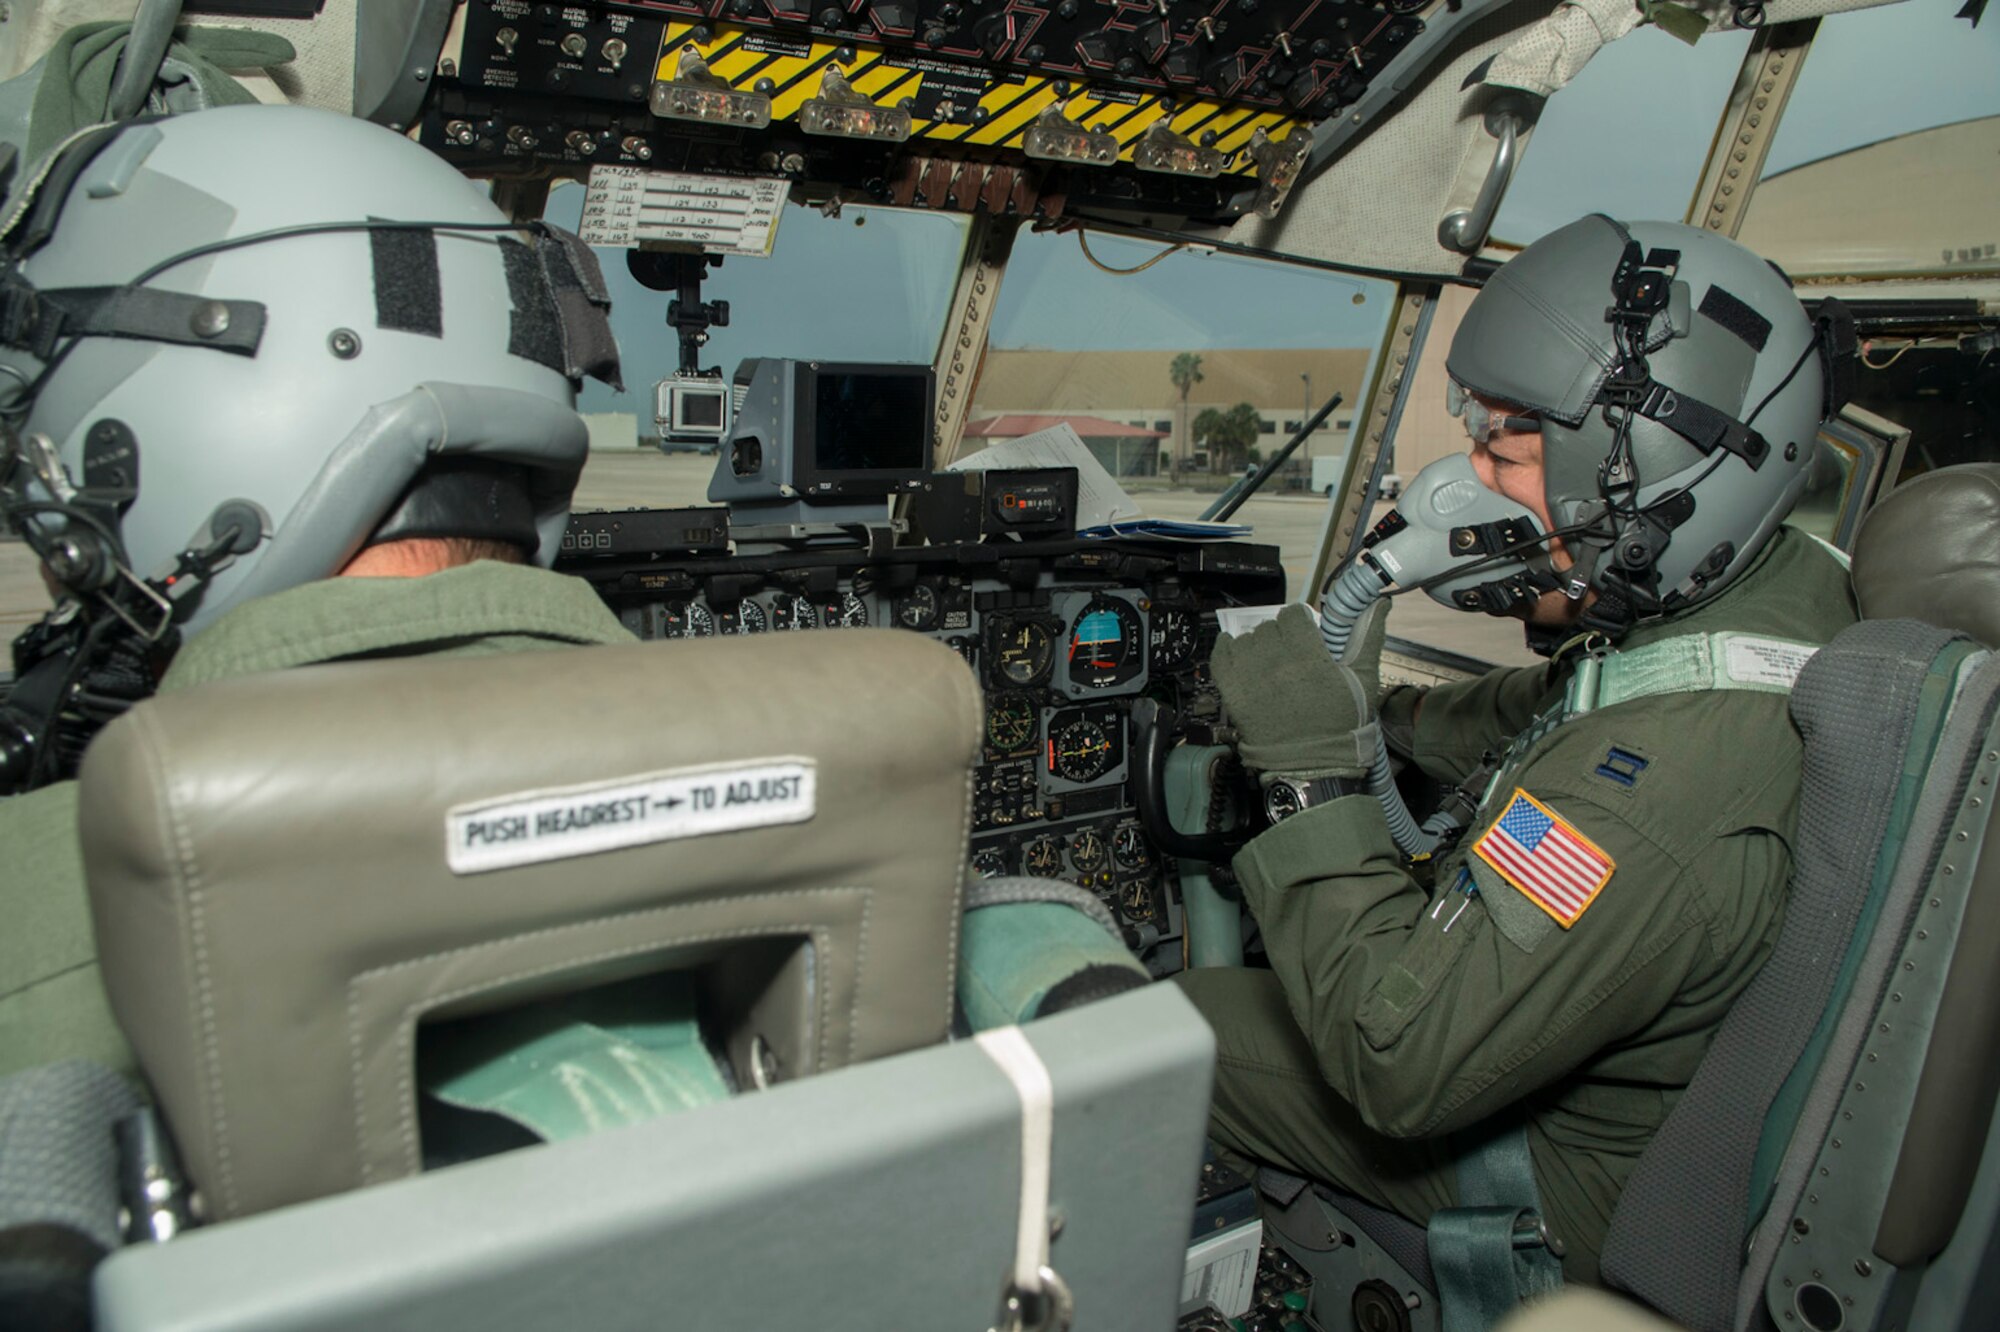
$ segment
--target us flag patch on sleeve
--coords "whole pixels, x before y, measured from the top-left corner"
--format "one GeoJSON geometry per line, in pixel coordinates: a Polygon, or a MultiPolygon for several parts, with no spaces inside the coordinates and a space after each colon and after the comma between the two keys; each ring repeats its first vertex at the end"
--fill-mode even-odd
{"type": "Polygon", "coordinates": [[[1518,787],[1499,819],[1474,844],[1473,851],[1566,930],[1575,923],[1613,875],[1615,862],[1559,815],[1518,787]]]}

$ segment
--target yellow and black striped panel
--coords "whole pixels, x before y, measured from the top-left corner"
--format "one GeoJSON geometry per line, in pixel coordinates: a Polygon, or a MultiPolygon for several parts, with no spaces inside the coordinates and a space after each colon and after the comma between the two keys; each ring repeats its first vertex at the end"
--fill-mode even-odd
{"type": "Polygon", "coordinates": [[[893,107],[910,98],[913,117],[912,141],[1021,147],[1025,131],[1046,108],[1062,103],[1068,119],[1115,138],[1127,163],[1140,136],[1156,122],[1197,142],[1213,131],[1215,149],[1233,155],[1225,174],[1254,176],[1256,167],[1245,150],[1257,128],[1280,140],[1298,120],[1276,111],[1209,100],[1182,101],[1169,116],[1157,98],[1120,88],[1098,87],[1071,78],[1068,98],[1057,95],[1052,77],[992,72],[956,62],[855,44],[726,25],[713,25],[706,41],[693,42],[694,22],[671,21],[666,25],[657,78],[671,78],[681,49],[692,44],[715,75],[743,91],[770,79],[773,123],[795,119],[804,103],[817,94],[823,71],[843,48],[855,51],[857,57],[843,68],[852,87],[880,105],[893,107]],[[976,109],[986,114],[975,123],[976,109]]]}

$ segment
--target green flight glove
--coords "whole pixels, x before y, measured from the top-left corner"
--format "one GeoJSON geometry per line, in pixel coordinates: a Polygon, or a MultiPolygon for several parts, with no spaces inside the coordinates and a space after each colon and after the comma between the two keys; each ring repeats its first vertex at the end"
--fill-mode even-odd
{"type": "Polygon", "coordinates": [[[1355,625],[1343,658],[1337,662],[1329,655],[1313,617],[1304,606],[1292,606],[1244,636],[1218,639],[1212,655],[1211,672],[1227,711],[1242,736],[1238,748],[1242,761],[1253,770],[1304,780],[1320,777],[1358,778],[1366,774],[1376,753],[1379,729],[1374,712],[1388,605],[1378,600],[1355,625]]]}

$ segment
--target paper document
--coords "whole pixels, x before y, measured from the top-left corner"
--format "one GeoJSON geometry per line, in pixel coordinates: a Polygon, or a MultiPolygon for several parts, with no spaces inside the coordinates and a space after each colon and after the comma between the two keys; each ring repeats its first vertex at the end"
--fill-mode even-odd
{"type": "Polygon", "coordinates": [[[789,181],[776,178],[738,178],[659,172],[640,168],[599,164],[591,168],[578,232],[591,245],[635,248],[641,241],[654,240],[698,245],[707,253],[769,257],[789,190],[789,181]]]}
{"type": "Polygon", "coordinates": [[[1078,473],[1077,526],[1079,530],[1097,527],[1139,515],[1141,506],[1120,486],[1066,422],[1013,440],[998,441],[952,463],[947,470],[960,472],[1074,467],[1078,473]]]}
{"type": "MultiPolygon", "coordinates": [[[[1234,637],[1245,635],[1259,625],[1273,620],[1290,605],[1303,603],[1286,603],[1277,605],[1217,608],[1216,615],[1218,627],[1225,636],[1234,637]]],[[[1307,604],[1306,608],[1317,624],[1320,617],[1316,608],[1307,604]]]]}

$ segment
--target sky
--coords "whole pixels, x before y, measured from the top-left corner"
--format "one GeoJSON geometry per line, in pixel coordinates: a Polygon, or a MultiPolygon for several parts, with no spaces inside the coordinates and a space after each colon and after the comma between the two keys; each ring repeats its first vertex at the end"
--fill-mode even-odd
{"type": "MultiPolygon", "coordinates": [[[[992,346],[1004,349],[1080,350],[1113,348],[1121,350],[1294,349],[1374,345],[1394,293],[1392,284],[1290,265],[1198,250],[1177,251],[1143,272],[1115,277],[1089,263],[1075,234],[1042,233],[1017,239],[991,329],[992,346]]],[[[1167,245],[1092,234],[1089,252],[1108,267],[1133,268],[1160,255],[1167,245]]]]}
{"type": "MultiPolygon", "coordinates": [[[[1392,292],[1385,283],[1239,257],[1184,250],[1133,276],[1113,277],[1090,265],[1073,234],[1023,233],[1017,242],[990,332],[994,348],[1164,350],[1368,346],[1376,344],[1392,292]]],[[[1522,244],[1590,210],[1636,219],[1683,217],[1716,122],[1750,39],[1746,33],[1709,34],[1692,48],[1655,29],[1643,28],[1606,48],[1548,106],[1496,222],[1495,237],[1522,244]]],[[[928,362],[940,336],[967,224],[955,215],[848,207],[838,219],[788,206],[772,258],[730,258],[710,279],[704,296],[731,302],[732,326],[714,330],[701,362],[731,372],[742,357],[757,355],[928,362]]],[[[1825,19],[1772,147],[1767,175],[1898,134],[2000,112],[2000,7],[1975,30],[1953,16],[1962,0],[1908,0],[1825,19]]],[[[584,390],[584,410],[651,413],[650,385],[677,365],[677,345],[664,323],[667,297],[638,287],[615,252],[604,252],[629,391],[621,396],[594,382],[584,390]]],[[[1133,268],[1166,247],[1097,235],[1090,249],[1106,265],[1133,268]]],[[[574,228],[583,190],[566,186],[551,196],[549,220],[574,228]]]]}
{"type": "MultiPolygon", "coordinates": [[[[1748,32],[1710,33],[1691,47],[1655,28],[1644,27],[1599,52],[1570,85],[1550,100],[1496,220],[1494,237],[1522,245],[1587,212],[1602,211],[1618,217],[1677,220],[1684,216],[1719,114],[1749,44],[1748,32]],[[1623,135],[1608,135],[1604,127],[1622,122],[1628,127],[1623,135]]],[[[2000,112],[2000,6],[1975,29],[1954,16],[1963,0],[1908,1],[1824,18],[1772,144],[1765,175],[1897,135],[2000,112]]]]}

